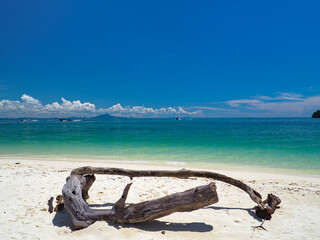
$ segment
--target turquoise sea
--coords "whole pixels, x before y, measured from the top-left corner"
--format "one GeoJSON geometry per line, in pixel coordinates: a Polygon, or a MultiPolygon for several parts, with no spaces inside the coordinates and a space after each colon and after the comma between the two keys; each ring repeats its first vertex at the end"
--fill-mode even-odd
{"type": "Polygon", "coordinates": [[[95,121],[83,120],[68,122],[61,122],[57,119],[41,119],[37,121],[23,122],[19,120],[0,120],[0,157],[34,157],[91,158],[136,161],[152,161],[160,163],[174,163],[181,162],[187,164],[225,164],[257,167],[261,166],[271,168],[320,171],[320,119],[298,118],[287,118],[243,119],[184,119],[180,120],[170,119],[121,119],[102,121],[95,121]]]}

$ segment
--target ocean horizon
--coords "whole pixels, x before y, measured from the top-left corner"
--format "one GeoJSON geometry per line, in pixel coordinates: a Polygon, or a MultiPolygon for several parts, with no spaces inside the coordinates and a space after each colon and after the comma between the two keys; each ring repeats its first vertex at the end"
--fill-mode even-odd
{"type": "Polygon", "coordinates": [[[147,119],[121,118],[102,121],[86,120],[80,120],[69,122],[61,122],[57,119],[40,119],[26,122],[22,122],[18,119],[0,119],[0,157],[40,157],[104,159],[132,161],[142,161],[183,165],[234,165],[320,172],[320,119],[304,118],[185,118],[178,120],[171,118],[151,118],[147,119]]]}

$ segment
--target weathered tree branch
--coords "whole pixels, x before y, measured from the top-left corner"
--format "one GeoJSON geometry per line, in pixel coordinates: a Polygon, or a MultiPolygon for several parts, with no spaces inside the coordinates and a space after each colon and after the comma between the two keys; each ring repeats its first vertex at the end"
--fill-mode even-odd
{"type": "Polygon", "coordinates": [[[48,212],[51,213],[53,212],[53,199],[55,198],[51,197],[48,201],[48,212]]]}
{"type": "Polygon", "coordinates": [[[165,216],[177,211],[191,211],[218,202],[218,197],[216,192],[216,188],[214,183],[167,196],[162,198],[141,203],[125,206],[125,202],[131,185],[131,183],[126,186],[121,197],[115,204],[111,210],[95,210],[90,208],[85,201],[88,197],[88,191],[95,180],[94,174],[123,175],[131,178],[136,177],[168,177],[181,178],[198,177],[212,179],[227,183],[237,187],[245,191],[258,206],[257,215],[266,219],[270,219],[276,208],[281,202],[279,198],[269,193],[268,200],[262,201],[260,194],[244,183],[240,181],[221,174],[207,171],[193,171],[184,169],[177,171],[160,171],[130,170],[118,168],[100,168],[87,166],[73,170],[68,178],[66,183],[63,188],[63,196],[65,207],[76,229],[86,227],[98,220],[103,220],[120,223],[134,223],[147,221],[165,216]]]}
{"type": "Polygon", "coordinates": [[[244,183],[240,181],[224,175],[218,173],[207,171],[195,171],[182,169],[177,171],[165,171],[157,170],[159,171],[153,170],[149,171],[143,170],[132,170],[117,168],[103,168],[93,167],[85,166],[87,167],[82,167],[75,169],[71,172],[71,175],[99,174],[116,175],[120,175],[127,176],[131,178],[136,177],[168,177],[181,178],[198,177],[212,179],[224,182],[230,184],[239,188],[246,192],[254,202],[258,204],[261,209],[265,209],[267,207],[265,203],[260,199],[262,198],[260,194],[244,183]]]}
{"type": "Polygon", "coordinates": [[[62,190],[65,208],[69,215],[75,228],[77,229],[86,227],[97,221],[102,220],[119,223],[134,223],[147,221],[166,216],[174,212],[179,212],[190,211],[204,207],[212,204],[218,202],[218,197],[216,191],[216,187],[214,183],[194,188],[183,192],[177,193],[157,199],[136,204],[125,206],[125,201],[131,184],[127,185],[122,196],[111,210],[91,209],[84,200],[82,194],[82,186],[86,186],[90,179],[80,175],[71,175],[68,179],[62,190]]]}
{"type": "Polygon", "coordinates": [[[128,184],[127,184],[120,199],[116,202],[112,209],[112,213],[118,213],[122,211],[123,211],[123,210],[125,206],[125,202],[127,198],[129,190],[132,184],[132,183],[128,184]]]}

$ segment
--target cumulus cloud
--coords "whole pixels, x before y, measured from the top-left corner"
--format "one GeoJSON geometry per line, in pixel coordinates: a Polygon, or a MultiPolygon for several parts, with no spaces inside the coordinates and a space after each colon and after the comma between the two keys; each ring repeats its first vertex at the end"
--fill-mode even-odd
{"type": "Polygon", "coordinates": [[[2,100],[0,102],[0,110],[1,116],[5,117],[7,113],[10,117],[12,115],[14,116],[20,114],[18,113],[23,113],[27,111],[34,112],[38,112],[42,105],[41,104],[39,100],[35,99],[32,97],[25,94],[23,94],[21,98],[22,102],[18,101],[2,100]]]}
{"type": "Polygon", "coordinates": [[[62,112],[69,113],[90,112],[94,112],[96,111],[95,106],[94,104],[88,102],[84,103],[82,103],[78,100],[72,102],[67,100],[62,97],[61,100],[62,100],[62,104],[57,103],[59,102],[53,102],[55,103],[45,105],[43,109],[49,112],[62,112]]]}
{"type": "Polygon", "coordinates": [[[16,112],[23,109],[23,104],[20,103],[22,102],[17,101],[3,100],[1,101],[0,102],[0,110],[1,112],[5,112],[9,111],[16,112]]]}
{"type": "Polygon", "coordinates": [[[105,113],[116,116],[129,117],[152,117],[175,116],[189,116],[198,114],[200,111],[189,112],[180,107],[155,108],[140,106],[132,106],[134,107],[126,106],[124,107],[119,103],[108,108],[101,108],[97,109],[93,103],[87,102],[81,103],[81,100],[69,101],[62,97],[61,99],[61,103],[55,102],[44,105],[38,100],[28,95],[22,94],[21,101],[1,100],[0,103],[0,117],[68,117],[72,116],[79,117],[90,117],[105,113]]]}
{"type": "Polygon", "coordinates": [[[25,102],[26,104],[37,105],[41,105],[40,101],[28,95],[24,94],[23,94],[21,98],[21,100],[25,102]]]}
{"type": "Polygon", "coordinates": [[[0,111],[1,117],[52,117],[75,116],[81,116],[92,115],[96,110],[94,104],[88,103],[81,103],[79,100],[71,102],[63,98],[62,99],[62,104],[55,102],[51,104],[43,105],[39,100],[32,97],[24,93],[21,97],[21,101],[1,100],[0,103],[0,111]]]}
{"type": "Polygon", "coordinates": [[[0,100],[0,117],[72,117],[89,117],[107,113],[114,116],[143,118],[141,117],[170,117],[193,116],[202,117],[206,116],[211,117],[244,117],[248,116],[259,117],[309,117],[313,111],[320,109],[320,95],[310,96],[305,96],[295,93],[285,93],[281,92],[273,96],[258,95],[253,97],[224,101],[226,102],[213,103],[209,106],[196,106],[187,108],[177,107],[166,107],[156,108],[141,106],[123,106],[119,103],[110,107],[102,108],[96,108],[95,104],[88,102],[83,103],[79,100],[69,101],[62,97],[60,102],[55,102],[43,105],[38,99],[26,94],[22,95],[19,101],[5,100],[0,100]],[[193,109],[196,111],[189,111],[193,109]]]}
{"type": "Polygon", "coordinates": [[[130,117],[145,117],[152,116],[157,117],[162,116],[179,115],[177,116],[186,115],[195,115],[201,112],[199,111],[195,111],[191,112],[187,111],[180,107],[175,108],[171,107],[163,108],[153,108],[141,106],[137,106],[129,107],[131,106],[122,107],[120,103],[117,104],[112,106],[106,109],[99,109],[100,112],[108,113],[115,116],[130,117]]]}

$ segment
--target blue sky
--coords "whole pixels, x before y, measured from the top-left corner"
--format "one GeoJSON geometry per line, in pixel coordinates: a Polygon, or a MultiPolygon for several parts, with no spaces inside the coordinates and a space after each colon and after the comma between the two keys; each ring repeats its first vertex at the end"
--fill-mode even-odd
{"type": "Polygon", "coordinates": [[[0,1],[0,117],[15,116],[35,116],[96,115],[102,113],[110,113],[115,115],[141,117],[148,116],[154,117],[181,115],[200,117],[281,117],[308,116],[320,106],[320,1],[187,1],[178,1],[0,1]]]}

